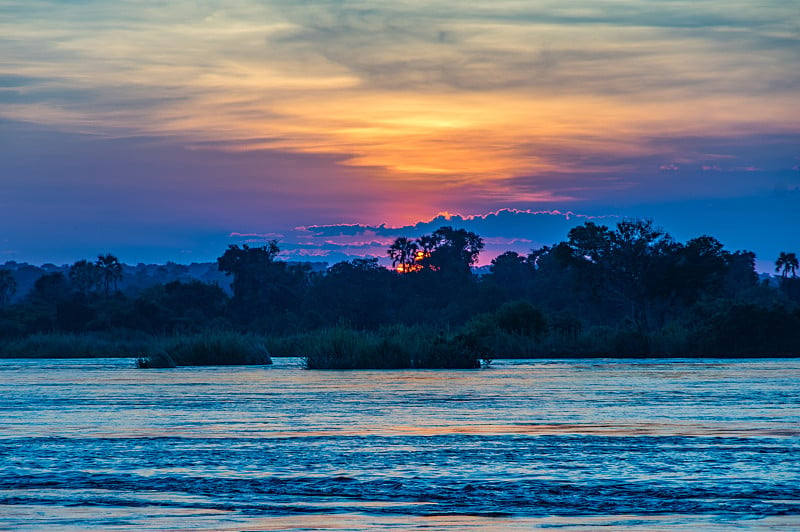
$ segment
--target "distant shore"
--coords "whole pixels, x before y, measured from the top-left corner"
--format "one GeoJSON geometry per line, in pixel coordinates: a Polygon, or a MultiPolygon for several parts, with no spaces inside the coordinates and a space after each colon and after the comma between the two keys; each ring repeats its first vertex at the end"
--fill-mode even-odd
{"type": "Polygon", "coordinates": [[[232,332],[218,332],[152,337],[137,335],[116,338],[108,334],[85,334],[41,333],[0,344],[0,359],[130,358],[139,361],[140,367],[156,367],[234,365],[261,365],[271,363],[271,358],[300,357],[308,369],[476,368],[491,365],[492,360],[509,359],[549,360],[599,359],[622,360],[647,359],[746,359],[799,358],[799,353],[729,353],[719,352],[619,353],[596,342],[595,351],[545,352],[546,347],[553,345],[545,339],[525,338],[518,335],[494,335],[495,347],[484,339],[483,343],[462,333],[448,336],[427,331],[433,339],[429,342],[420,328],[396,327],[375,331],[360,331],[339,327],[283,337],[275,337],[232,332]]]}

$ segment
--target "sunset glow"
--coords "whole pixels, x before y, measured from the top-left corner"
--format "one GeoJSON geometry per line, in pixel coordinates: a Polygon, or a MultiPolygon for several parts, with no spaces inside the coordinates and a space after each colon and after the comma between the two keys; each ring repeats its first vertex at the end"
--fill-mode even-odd
{"type": "MultiPolygon", "coordinates": [[[[181,229],[180,244],[202,253],[190,233],[204,227],[221,234],[252,231],[262,232],[317,223],[412,224],[446,210],[472,215],[501,209],[559,208],[598,214],[639,215],[649,205],[686,201],[732,202],[756,197],[761,203],[777,189],[787,192],[795,207],[800,186],[800,114],[787,111],[799,107],[800,13],[788,2],[705,1],[688,4],[624,0],[600,2],[452,2],[375,4],[360,2],[302,4],[240,0],[223,3],[196,3],[4,2],[0,80],[0,118],[5,138],[1,180],[14,198],[2,221],[16,226],[24,215],[59,217],[58,209],[87,211],[87,222],[60,240],[87,237],[79,246],[97,245],[106,239],[90,227],[103,215],[93,197],[100,194],[120,217],[119,234],[131,234],[138,211],[181,229]],[[60,195],[56,210],[43,211],[42,190],[87,187],[86,195],[60,195]],[[98,152],[119,154],[106,159],[95,157],[98,152]]],[[[21,243],[5,230],[5,253],[22,258],[21,243]]]]}

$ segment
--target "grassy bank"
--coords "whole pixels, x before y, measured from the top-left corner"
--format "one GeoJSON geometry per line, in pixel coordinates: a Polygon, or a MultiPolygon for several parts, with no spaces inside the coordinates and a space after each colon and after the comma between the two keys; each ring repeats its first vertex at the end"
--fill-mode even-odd
{"type": "Polygon", "coordinates": [[[782,357],[800,356],[800,343],[781,340],[792,335],[781,332],[789,326],[777,314],[764,317],[747,307],[734,308],[713,321],[693,323],[674,323],[648,332],[632,327],[584,326],[577,320],[546,317],[528,305],[505,305],[495,312],[478,315],[460,327],[447,328],[400,324],[369,330],[360,330],[344,325],[314,329],[295,334],[270,336],[224,331],[156,336],[128,331],[76,334],[38,333],[0,343],[0,358],[60,358],[125,357],[137,359],[140,367],[269,364],[271,355],[301,357],[308,369],[476,368],[495,358],[693,358],[708,357],[731,358],[782,357]]]}
{"type": "Polygon", "coordinates": [[[147,357],[143,357],[137,360],[139,367],[205,366],[234,365],[264,365],[273,363],[262,339],[253,335],[230,332],[216,332],[184,336],[174,336],[162,340],[162,347],[160,351],[147,357]]]}
{"type": "Polygon", "coordinates": [[[228,332],[208,332],[194,335],[176,335],[165,337],[103,333],[89,334],[39,333],[0,344],[0,358],[136,358],[139,367],[163,367],[217,365],[259,365],[272,363],[262,338],[253,335],[228,332]]]}
{"type": "Polygon", "coordinates": [[[447,334],[426,328],[402,326],[386,327],[376,331],[360,331],[340,326],[289,336],[268,338],[251,334],[232,332],[208,332],[199,334],[158,337],[139,335],[128,337],[122,334],[37,334],[0,344],[0,358],[97,358],[120,357],[135,358],[140,368],[164,368],[180,366],[246,365],[271,364],[270,354],[302,357],[308,369],[368,369],[433,368],[474,368],[480,366],[480,353],[471,347],[463,336],[447,334]]]}
{"type": "Polygon", "coordinates": [[[6,341],[0,344],[0,358],[126,358],[149,355],[156,352],[159,347],[151,336],[145,335],[104,334],[37,333],[25,337],[6,341]]]}

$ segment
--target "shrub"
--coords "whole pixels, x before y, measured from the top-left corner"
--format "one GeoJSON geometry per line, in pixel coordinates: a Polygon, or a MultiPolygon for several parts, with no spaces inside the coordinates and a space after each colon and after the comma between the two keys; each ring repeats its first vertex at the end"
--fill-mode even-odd
{"type": "Polygon", "coordinates": [[[264,365],[273,363],[264,344],[254,336],[228,332],[215,332],[184,336],[177,336],[167,341],[164,350],[177,366],[251,365],[264,365]]]}
{"type": "Polygon", "coordinates": [[[235,365],[265,365],[273,363],[264,344],[258,337],[230,332],[207,332],[201,334],[170,337],[162,340],[158,350],[154,350],[153,354],[137,359],[136,363],[139,368],[169,368],[179,366],[212,366],[235,365]]]}
{"type": "Polygon", "coordinates": [[[449,338],[442,332],[437,333],[431,330],[419,327],[394,326],[383,328],[378,331],[358,331],[342,326],[312,332],[307,335],[299,350],[307,369],[392,369],[415,368],[441,368],[464,369],[479,367],[478,354],[463,335],[449,338]]]}

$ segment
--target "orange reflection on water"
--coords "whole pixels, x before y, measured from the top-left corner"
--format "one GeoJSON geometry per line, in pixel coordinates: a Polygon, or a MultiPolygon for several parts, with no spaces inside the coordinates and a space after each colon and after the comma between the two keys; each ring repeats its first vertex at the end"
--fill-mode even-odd
{"type": "Polygon", "coordinates": [[[645,436],[730,437],[778,436],[785,437],[800,437],[800,429],[785,428],[781,429],[771,428],[738,427],[727,424],[723,425],[696,425],[644,423],[633,425],[601,424],[527,424],[521,423],[500,425],[491,424],[456,426],[416,426],[394,427],[400,433],[427,436],[434,436],[456,434],[485,435],[529,435],[533,436],[550,435],[596,435],[625,437],[630,436],[645,436]]]}
{"type": "Polygon", "coordinates": [[[105,438],[167,437],[198,438],[225,438],[234,433],[240,438],[311,438],[322,437],[419,436],[428,437],[454,435],[500,436],[505,435],[547,436],[562,435],[623,437],[640,436],[719,437],[741,438],[750,437],[800,437],[800,428],[755,427],[751,425],[723,424],[671,424],[638,422],[630,425],[607,423],[591,424],[569,423],[535,423],[440,425],[385,425],[375,424],[360,426],[286,429],[270,424],[249,423],[244,427],[238,424],[210,423],[204,425],[201,430],[194,426],[173,426],[158,430],[148,427],[141,430],[130,429],[112,432],[94,431],[93,436],[105,438]]]}

